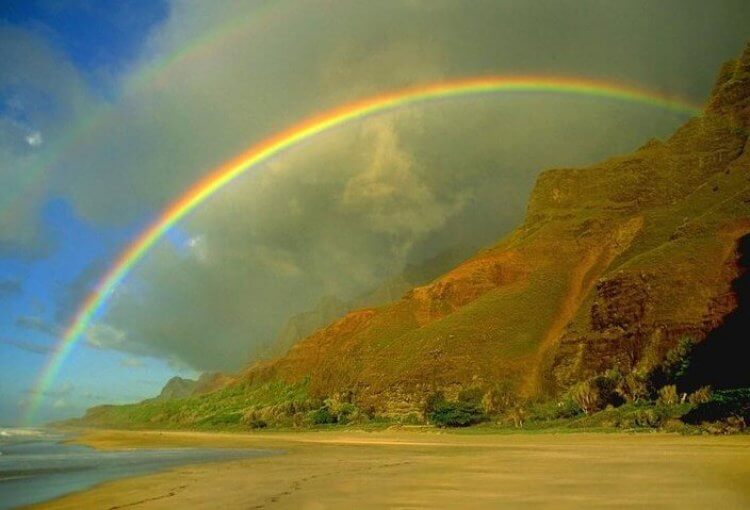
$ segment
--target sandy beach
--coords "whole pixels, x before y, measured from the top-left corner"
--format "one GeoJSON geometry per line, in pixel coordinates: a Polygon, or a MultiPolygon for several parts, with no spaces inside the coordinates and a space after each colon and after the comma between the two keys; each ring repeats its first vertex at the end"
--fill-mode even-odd
{"type": "Polygon", "coordinates": [[[251,509],[274,508],[571,508],[578,507],[655,508],[748,508],[750,504],[750,436],[712,437],[690,437],[660,434],[467,434],[399,430],[378,432],[338,431],[286,433],[234,433],[90,431],[80,436],[76,441],[103,449],[191,446],[270,448],[284,450],[282,455],[180,467],[162,473],[118,480],[32,507],[40,509],[123,508],[153,509],[176,508],[234,508],[251,509]]]}

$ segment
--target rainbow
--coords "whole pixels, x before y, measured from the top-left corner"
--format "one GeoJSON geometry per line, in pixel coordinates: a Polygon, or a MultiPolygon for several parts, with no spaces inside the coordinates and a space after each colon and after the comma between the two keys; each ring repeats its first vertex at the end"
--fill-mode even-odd
{"type": "Polygon", "coordinates": [[[509,92],[541,92],[602,98],[639,103],[690,116],[701,114],[701,107],[687,100],[643,89],[602,81],[565,77],[541,76],[483,76],[417,86],[386,93],[349,103],[304,120],[252,146],[246,151],[211,171],[166,208],[159,217],[134,240],[118,257],[78,309],[39,377],[33,399],[27,411],[26,422],[31,421],[45,391],[54,380],[64,361],[81,338],[95,315],[104,305],[113,291],[144,256],[170,228],[218,191],[248,171],[302,142],[347,123],[406,106],[437,100],[473,95],[509,92]]]}

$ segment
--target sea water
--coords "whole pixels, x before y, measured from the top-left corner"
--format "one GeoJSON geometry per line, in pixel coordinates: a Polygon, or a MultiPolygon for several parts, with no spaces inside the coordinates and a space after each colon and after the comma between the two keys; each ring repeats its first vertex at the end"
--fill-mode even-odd
{"type": "Polygon", "coordinates": [[[269,455],[278,452],[256,449],[200,448],[139,449],[117,451],[103,451],[80,445],[64,444],[65,436],[57,432],[41,429],[0,427],[0,510],[41,502],[72,492],[88,488],[102,482],[128,476],[147,474],[179,465],[269,455]]]}

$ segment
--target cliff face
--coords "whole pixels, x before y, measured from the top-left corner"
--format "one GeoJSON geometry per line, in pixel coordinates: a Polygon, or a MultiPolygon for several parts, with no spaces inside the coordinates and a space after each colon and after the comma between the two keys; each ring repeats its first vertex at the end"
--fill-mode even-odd
{"type": "MultiPolygon", "coordinates": [[[[567,327],[548,363],[547,382],[553,387],[563,387],[611,366],[619,366],[629,371],[636,363],[658,359],[681,338],[704,339],[707,333],[716,328],[737,305],[737,296],[730,286],[738,271],[737,248],[739,239],[750,230],[750,146],[747,139],[750,122],[750,50],[749,46],[740,60],[724,66],[703,117],[688,122],[665,144],[651,144],[632,156],[602,167],[599,171],[618,173],[621,177],[604,196],[614,204],[619,204],[623,195],[635,196],[637,207],[625,214],[643,219],[643,231],[611,267],[598,277],[595,285],[567,327]],[[622,178],[634,180],[625,186],[622,178]]],[[[585,176],[570,174],[560,179],[566,189],[586,189],[585,176]]],[[[542,197],[555,193],[548,187],[542,197]]]]}
{"type": "Polygon", "coordinates": [[[330,324],[350,311],[362,308],[376,307],[397,300],[412,288],[430,281],[467,257],[474,250],[461,246],[457,246],[419,263],[408,265],[402,273],[386,280],[376,287],[348,302],[333,296],[323,297],[314,308],[290,317],[283,325],[277,336],[262,353],[261,358],[272,358],[286,354],[297,342],[309,336],[317,330],[330,324]]]}
{"type": "Polygon", "coordinates": [[[323,395],[352,391],[359,402],[387,412],[417,407],[426,392],[439,387],[450,394],[467,385],[485,386],[509,380],[519,393],[529,396],[560,391],[576,381],[617,365],[626,369],[659,358],[683,337],[704,338],[737,304],[729,283],[737,276],[736,242],[750,230],[750,46],[740,60],[725,65],[703,116],[691,120],[665,142],[651,141],[632,155],[614,158],[589,168],[549,170],[540,176],[530,199],[525,223],[497,245],[485,250],[427,285],[415,288],[398,301],[382,306],[354,311],[298,343],[285,357],[251,367],[241,376],[244,381],[284,380],[291,383],[309,377],[311,392],[323,395]]]}

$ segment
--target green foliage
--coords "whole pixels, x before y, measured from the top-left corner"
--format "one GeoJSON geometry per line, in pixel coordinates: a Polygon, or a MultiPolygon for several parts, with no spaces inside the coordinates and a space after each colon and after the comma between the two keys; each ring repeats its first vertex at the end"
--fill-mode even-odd
{"type": "Polygon", "coordinates": [[[698,424],[705,422],[713,422],[725,420],[732,417],[743,420],[746,423],[750,422],[750,388],[739,388],[741,389],[717,390],[712,393],[710,400],[699,405],[685,416],[684,419],[687,423],[698,424]]]}
{"type": "Polygon", "coordinates": [[[571,400],[586,414],[598,411],[609,405],[617,406],[622,404],[623,400],[618,391],[621,386],[622,377],[619,371],[611,370],[606,373],[578,383],[571,388],[567,396],[571,400]]]}
{"type": "Polygon", "coordinates": [[[423,404],[422,414],[424,421],[429,420],[432,413],[436,410],[437,406],[445,401],[445,397],[442,391],[434,391],[427,396],[423,404]]]}
{"type": "Polygon", "coordinates": [[[266,428],[268,425],[266,421],[262,419],[258,418],[251,421],[250,420],[249,426],[254,429],[259,429],[266,428]]]}
{"type": "Polygon", "coordinates": [[[455,402],[443,401],[436,404],[433,410],[429,415],[429,420],[434,424],[440,427],[465,427],[482,422],[484,417],[480,408],[476,405],[470,402],[453,401],[455,402]]]}
{"type": "Polygon", "coordinates": [[[712,391],[710,386],[703,386],[688,396],[688,401],[689,403],[696,406],[707,403],[711,400],[712,396],[712,391]]]}
{"type": "Polygon", "coordinates": [[[657,402],[664,405],[674,405],[678,403],[680,399],[674,384],[664,386],[659,390],[658,394],[659,396],[657,402]]]}
{"type": "Polygon", "coordinates": [[[403,425],[422,425],[424,422],[421,415],[415,412],[412,412],[405,415],[400,418],[399,423],[403,425]]]}
{"type": "Polygon", "coordinates": [[[470,405],[476,407],[480,407],[484,394],[483,390],[478,387],[472,387],[463,389],[458,393],[457,400],[462,403],[470,405]]]}
{"type": "Polygon", "coordinates": [[[318,409],[314,410],[309,413],[309,418],[311,423],[317,425],[332,424],[337,423],[337,417],[328,409],[330,408],[324,406],[318,409]]]}
{"type": "Polygon", "coordinates": [[[540,421],[546,421],[565,420],[575,418],[581,415],[582,411],[577,402],[569,395],[565,395],[557,400],[553,400],[535,403],[529,407],[525,417],[529,420],[540,421]]]}
{"type": "Polygon", "coordinates": [[[481,402],[481,406],[485,415],[494,415],[506,412],[516,403],[517,397],[509,381],[502,381],[491,388],[483,395],[481,402]]]}
{"type": "Polygon", "coordinates": [[[600,398],[597,387],[589,380],[578,382],[569,391],[569,396],[585,414],[589,414],[599,409],[600,403],[600,398]]]}
{"type": "Polygon", "coordinates": [[[716,435],[724,435],[742,433],[747,429],[747,424],[743,418],[735,416],[730,416],[719,421],[709,422],[703,422],[700,427],[701,431],[716,435]]]}
{"type": "Polygon", "coordinates": [[[616,391],[625,401],[633,403],[648,399],[651,392],[649,374],[647,371],[640,369],[635,369],[621,378],[617,384],[616,391]]]}
{"type": "Polygon", "coordinates": [[[649,375],[651,388],[661,388],[661,387],[674,384],[679,385],[681,379],[686,373],[690,365],[690,361],[692,353],[696,344],[695,340],[686,337],[667,353],[663,362],[654,368],[649,375]]]}

